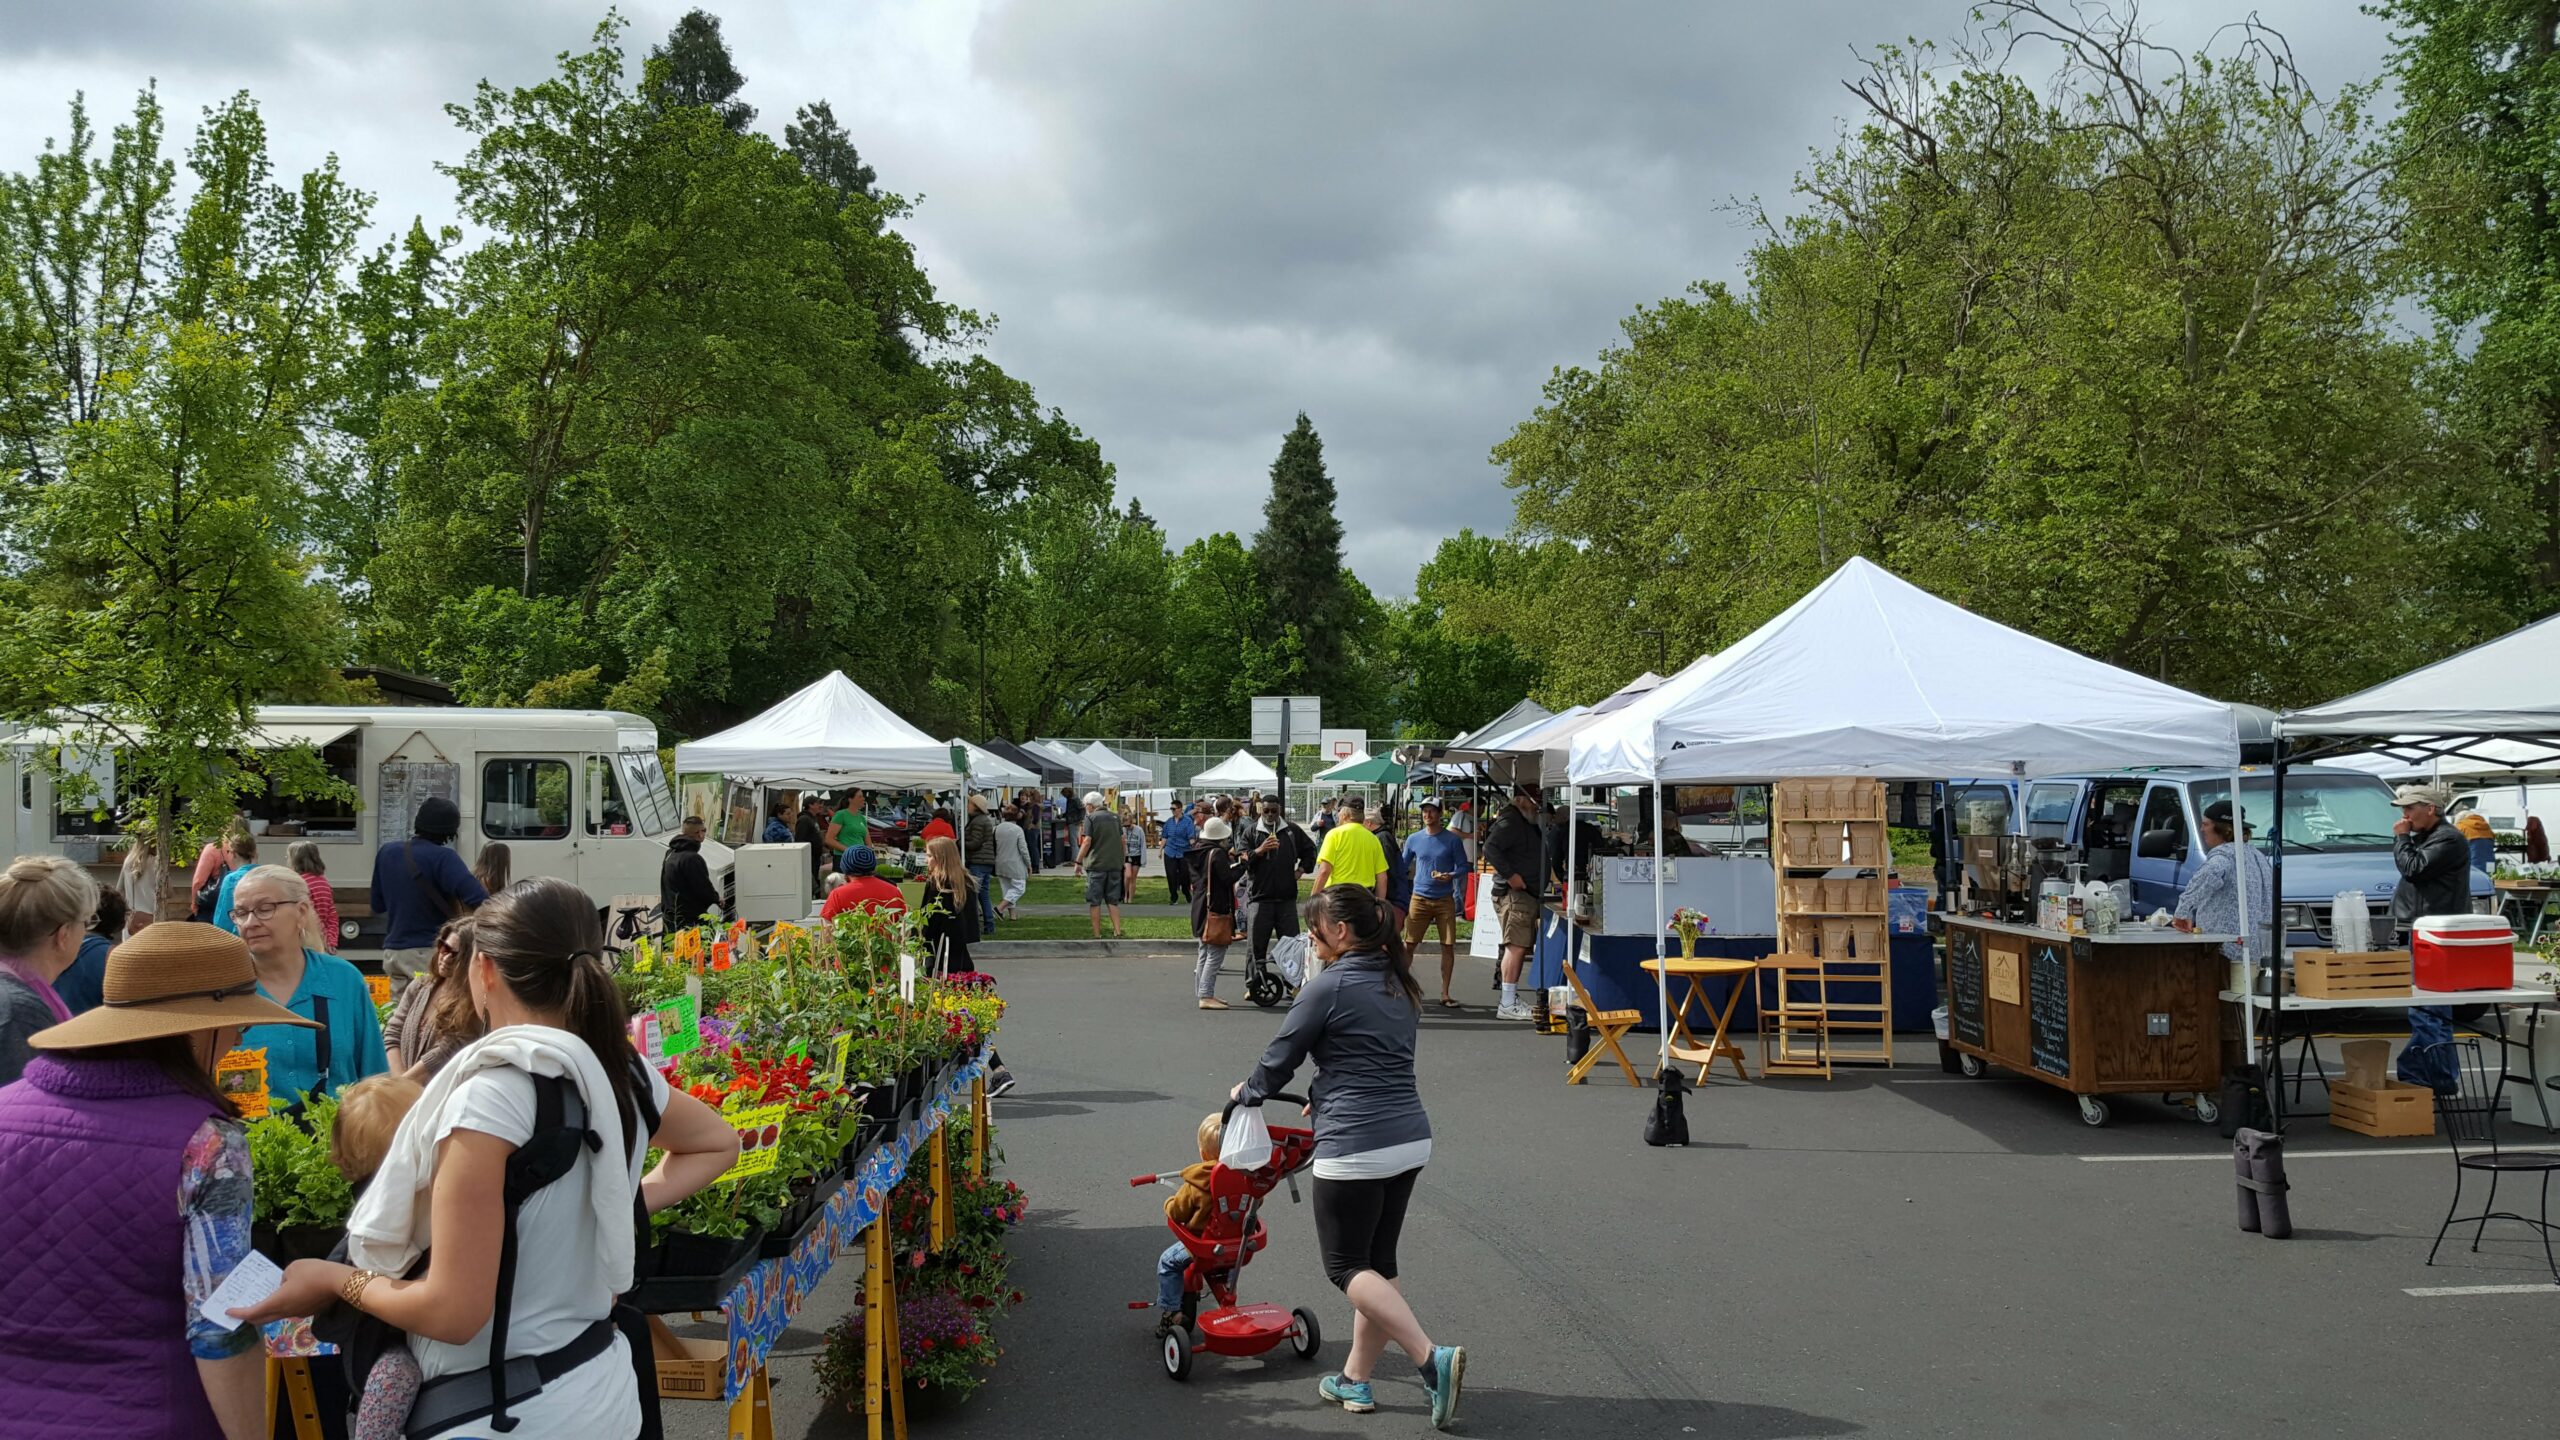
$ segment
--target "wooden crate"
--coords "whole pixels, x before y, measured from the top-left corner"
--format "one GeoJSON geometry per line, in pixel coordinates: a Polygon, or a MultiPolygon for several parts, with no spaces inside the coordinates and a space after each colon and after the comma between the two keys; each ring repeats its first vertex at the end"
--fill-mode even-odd
{"type": "Polygon", "coordinates": [[[2413,988],[2412,955],[2406,951],[2366,952],[2342,952],[2322,950],[2298,950],[2293,952],[2296,993],[2310,999],[2348,999],[2411,996],[2413,988]]]}
{"type": "Polygon", "coordinates": [[[2330,1086],[2332,1108],[2329,1122],[2334,1127],[2377,1138],[2422,1137],[2434,1134],[2433,1092],[2426,1087],[2386,1079],[2380,1088],[2370,1088],[2339,1081],[2330,1086]]]}

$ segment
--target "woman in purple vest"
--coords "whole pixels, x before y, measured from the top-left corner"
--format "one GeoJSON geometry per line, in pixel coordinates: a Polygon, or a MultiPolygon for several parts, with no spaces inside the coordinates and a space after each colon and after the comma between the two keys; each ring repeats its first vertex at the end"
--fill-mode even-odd
{"type": "Polygon", "coordinates": [[[214,1066],[248,1025],[310,1025],[259,994],[254,965],[242,941],[209,925],[160,925],[122,943],[108,958],[102,1005],[36,1034],[23,1079],[0,1089],[0,1198],[11,1218],[0,1230],[0,1275],[8,1275],[11,1303],[0,1307],[0,1412],[8,1434],[27,1440],[149,1437],[153,1440],[252,1440],[265,1434],[264,1358],[254,1327],[206,1322],[196,1310],[248,1251],[252,1188],[244,1131],[213,1082],[214,1066]]]}

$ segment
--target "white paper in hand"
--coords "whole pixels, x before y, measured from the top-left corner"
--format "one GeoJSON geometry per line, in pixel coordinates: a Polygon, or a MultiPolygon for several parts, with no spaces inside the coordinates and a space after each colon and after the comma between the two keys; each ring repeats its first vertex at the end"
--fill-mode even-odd
{"type": "Polygon", "coordinates": [[[207,1322],[231,1331],[246,1323],[228,1313],[233,1309],[250,1307],[264,1301],[278,1289],[283,1279],[283,1272],[261,1252],[249,1251],[230,1274],[199,1306],[199,1312],[207,1322]]]}

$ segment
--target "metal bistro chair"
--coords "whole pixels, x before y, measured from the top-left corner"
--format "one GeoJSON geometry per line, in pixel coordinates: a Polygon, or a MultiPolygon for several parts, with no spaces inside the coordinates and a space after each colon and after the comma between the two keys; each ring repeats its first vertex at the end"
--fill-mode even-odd
{"type": "Polygon", "coordinates": [[[2432,1266],[2443,1239],[2453,1223],[2474,1222],[2476,1231],[2470,1249],[2477,1254],[2487,1219],[2511,1220],[2537,1227],[2555,1284],[2560,1284],[2560,1261],[2554,1261],[2548,1212],[2549,1184],[2552,1172],[2560,1169],[2560,1152],[2500,1150],[2495,1130],[2497,1091],[2504,1077],[2494,1082],[2486,1074],[2478,1038],[2439,1042],[2425,1049],[2447,1051],[2455,1066],[2457,1091],[2450,1097],[2438,1092],[2435,1111],[2457,1162],[2457,1181],[2454,1196],[2426,1262],[2432,1266]],[[2541,1192],[2537,1217],[2494,1210],[2499,1176],[2513,1173],[2535,1173],[2541,1176],[2541,1192]],[[2482,1211],[2475,1215],[2458,1215],[2466,1172],[2486,1172],[2490,1187],[2482,1211]]]}

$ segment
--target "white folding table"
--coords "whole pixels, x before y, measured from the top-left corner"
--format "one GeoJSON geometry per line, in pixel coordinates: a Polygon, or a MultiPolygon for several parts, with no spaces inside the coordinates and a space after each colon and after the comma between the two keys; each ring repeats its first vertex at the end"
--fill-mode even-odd
{"type": "MultiPolygon", "coordinates": [[[[2523,1076],[2548,1123],[2551,1097],[2536,1062],[2533,1041],[2544,1006],[2556,1000],[2554,988],[2525,986],[2497,990],[2430,991],[2416,990],[2401,996],[2330,999],[2286,995],[2279,1011],[2269,996],[2226,990],[2219,995],[2225,1003],[2245,1003],[2253,1012],[2269,1015],[2276,1028],[2258,1028],[2255,1038],[2265,1055],[2271,1106],[2277,1131],[2283,1132],[2287,1116],[2283,1054],[2285,1017],[2360,1010],[2405,1010],[2423,1007],[2457,1008],[2487,1006],[2496,1019],[2494,1033],[2475,1025],[2473,1029],[2502,1048],[2500,1088],[2513,1071],[2514,1055],[2522,1051],[2525,1068],[2523,1076]],[[2511,1035],[2506,1022],[2506,1007],[2523,1005],[2528,1011],[2522,1038],[2511,1035]]],[[[2311,1036],[2307,1017],[2300,1036],[2311,1036]]],[[[2327,1087],[2325,1070],[2320,1073],[2324,1091],[2327,1087]]]]}

